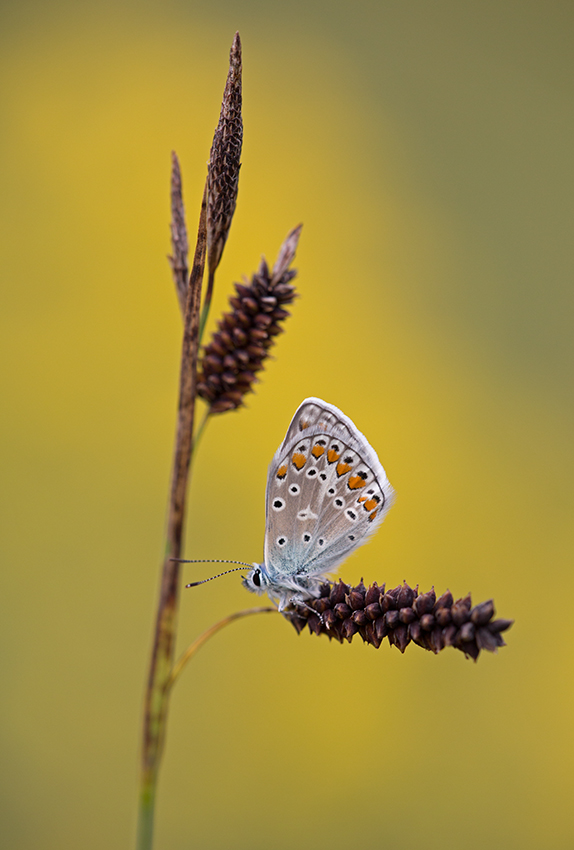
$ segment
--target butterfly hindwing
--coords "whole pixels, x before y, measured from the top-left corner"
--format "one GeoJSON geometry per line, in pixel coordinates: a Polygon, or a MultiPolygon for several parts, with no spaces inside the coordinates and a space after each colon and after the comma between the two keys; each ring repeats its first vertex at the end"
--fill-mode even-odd
{"type": "Polygon", "coordinates": [[[305,399],[296,412],[285,437],[269,468],[266,499],[265,564],[274,582],[280,586],[282,580],[288,585],[293,579],[324,575],[335,569],[352,551],[365,542],[382,521],[392,502],[393,491],[374,450],[348,417],[335,407],[319,399],[305,399]]]}

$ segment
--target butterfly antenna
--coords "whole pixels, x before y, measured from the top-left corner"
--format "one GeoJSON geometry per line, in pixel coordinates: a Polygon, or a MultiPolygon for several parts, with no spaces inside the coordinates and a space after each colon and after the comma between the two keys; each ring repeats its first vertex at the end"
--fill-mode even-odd
{"type": "Polygon", "coordinates": [[[203,580],[192,583],[185,585],[186,588],[194,587],[199,585],[213,580],[229,573],[237,571],[242,570],[242,567],[237,567],[203,580]]]}
{"type": "Polygon", "coordinates": [[[180,562],[178,563],[232,563],[241,565],[241,566],[233,569],[227,570],[221,573],[206,579],[185,585],[186,588],[194,587],[210,581],[232,572],[239,571],[243,566],[252,569],[254,565],[244,562],[232,560],[216,559],[195,559],[191,560],[177,559],[173,558],[169,560],[180,562]]]}

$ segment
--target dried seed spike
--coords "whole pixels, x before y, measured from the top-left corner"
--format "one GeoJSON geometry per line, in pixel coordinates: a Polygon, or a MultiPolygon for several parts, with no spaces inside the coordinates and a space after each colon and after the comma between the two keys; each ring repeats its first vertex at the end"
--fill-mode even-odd
{"type": "Polygon", "coordinates": [[[184,315],[187,292],[189,271],[188,264],[188,254],[189,250],[182,191],[181,171],[178,158],[175,152],[172,152],[171,191],[171,221],[170,225],[172,249],[172,255],[168,257],[182,314],[184,315]]]}
{"type": "Polygon", "coordinates": [[[494,610],[492,602],[481,603],[471,610],[470,595],[453,603],[452,596],[448,591],[437,600],[434,589],[415,598],[415,591],[404,584],[385,593],[376,583],[366,588],[362,581],[355,587],[346,585],[340,580],[336,583],[323,584],[320,589],[320,597],[312,602],[293,605],[282,612],[300,632],[304,624],[309,626],[310,632],[350,642],[355,634],[359,634],[363,641],[378,649],[385,635],[391,645],[404,652],[410,641],[426,650],[438,653],[450,645],[476,661],[481,651],[495,652],[499,646],[505,645],[500,632],[510,627],[513,620],[491,620],[494,610]],[[321,620],[315,612],[326,606],[321,620]],[[406,602],[408,597],[411,603],[397,608],[397,602],[406,602]]]}
{"type": "Polygon", "coordinates": [[[272,286],[279,282],[289,268],[294,259],[302,227],[302,224],[300,224],[289,232],[281,247],[278,257],[273,267],[271,284],[272,286]]]}
{"type": "Polygon", "coordinates": [[[236,206],[243,135],[242,114],[242,66],[240,34],[236,32],[230,52],[230,63],[221,108],[219,122],[215,131],[210,156],[208,171],[207,246],[209,271],[212,276],[220,261],[236,206]]]}
{"type": "Polygon", "coordinates": [[[219,320],[218,329],[205,349],[198,378],[198,395],[210,404],[210,413],[222,412],[240,407],[246,393],[251,392],[255,379],[255,374],[263,368],[275,338],[282,329],[280,325],[288,315],[286,311],[275,309],[269,313],[270,301],[288,304],[295,298],[295,287],[290,283],[295,273],[282,266],[284,272],[275,285],[265,262],[247,285],[235,284],[235,294],[230,300],[231,309],[219,320]],[[218,377],[224,373],[229,377],[232,372],[237,380],[230,392],[231,383],[224,384],[218,377]]]}

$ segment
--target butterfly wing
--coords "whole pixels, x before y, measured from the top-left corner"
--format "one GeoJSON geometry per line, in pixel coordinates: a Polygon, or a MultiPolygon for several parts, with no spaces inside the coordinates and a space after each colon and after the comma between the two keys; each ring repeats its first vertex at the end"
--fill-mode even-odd
{"type": "Polygon", "coordinates": [[[298,579],[321,576],[334,570],[349,554],[366,541],[382,522],[393,501],[393,490],[375,452],[351,420],[337,408],[317,398],[307,398],[297,409],[282,443],[270,464],[266,495],[265,564],[275,584],[288,586],[298,579]]]}

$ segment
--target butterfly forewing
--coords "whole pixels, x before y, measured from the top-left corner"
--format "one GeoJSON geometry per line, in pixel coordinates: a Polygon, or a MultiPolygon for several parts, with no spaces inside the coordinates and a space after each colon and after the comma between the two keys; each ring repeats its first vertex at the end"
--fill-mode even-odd
{"type": "Polygon", "coordinates": [[[269,468],[266,503],[267,523],[265,541],[265,563],[274,581],[279,582],[306,576],[321,576],[333,570],[377,528],[391,505],[393,492],[385,473],[374,451],[349,418],[336,408],[319,399],[306,399],[295,413],[284,440],[269,468]]]}

